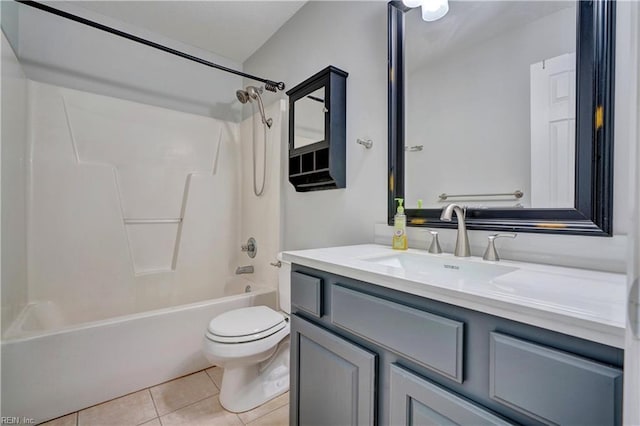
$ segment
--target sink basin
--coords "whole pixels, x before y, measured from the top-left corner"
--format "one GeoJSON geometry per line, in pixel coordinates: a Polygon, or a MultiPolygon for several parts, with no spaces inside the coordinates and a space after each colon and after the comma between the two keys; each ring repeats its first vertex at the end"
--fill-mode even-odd
{"type": "Polygon", "coordinates": [[[411,253],[398,253],[394,254],[361,259],[361,260],[401,270],[407,273],[412,273],[429,276],[430,278],[451,281],[451,280],[478,281],[489,281],[495,278],[520,269],[515,267],[461,260],[458,258],[434,256],[411,253]]]}

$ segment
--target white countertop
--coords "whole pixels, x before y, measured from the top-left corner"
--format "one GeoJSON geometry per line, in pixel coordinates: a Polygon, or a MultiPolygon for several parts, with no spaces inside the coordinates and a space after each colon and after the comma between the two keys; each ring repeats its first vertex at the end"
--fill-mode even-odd
{"type": "Polygon", "coordinates": [[[626,275],[513,261],[487,262],[477,257],[457,258],[450,254],[432,255],[423,250],[411,249],[401,252],[382,245],[367,244],[361,245],[283,252],[283,260],[423,297],[444,302],[620,348],[624,348],[626,300],[626,275]],[[446,272],[432,275],[417,272],[410,272],[400,268],[372,262],[367,259],[401,253],[424,256],[425,263],[434,260],[454,263],[467,262],[472,268],[493,265],[515,268],[495,278],[458,278],[453,271],[449,279],[446,272]]]}

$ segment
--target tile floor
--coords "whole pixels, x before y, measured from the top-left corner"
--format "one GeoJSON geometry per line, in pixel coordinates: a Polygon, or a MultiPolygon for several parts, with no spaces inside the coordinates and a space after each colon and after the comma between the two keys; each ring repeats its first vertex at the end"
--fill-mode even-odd
{"type": "Polygon", "coordinates": [[[41,426],[163,426],[237,426],[285,426],[289,424],[289,393],[280,396],[253,410],[238,414],[228,412],[221,407],[217,397],[222,376],[222,370],[219,366],[208,369],[115,399],[41,424],[41,426]]]}

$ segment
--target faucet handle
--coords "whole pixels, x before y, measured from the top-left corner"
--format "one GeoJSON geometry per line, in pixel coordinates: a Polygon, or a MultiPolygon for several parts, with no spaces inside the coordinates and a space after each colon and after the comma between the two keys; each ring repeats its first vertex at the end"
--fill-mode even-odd
{"type": "Polygon", "coordinates": [[[438,238],[438,232],[436,231],[431,231],[431,230],[428,232],[432,235],[432,239],[431,244],[428,249],[428,252],[434,254],[438,254],[442,253],[442,251],[438,238]]]}
{"type": "Polygon", "coordinates": [[[488,245],[485,251],[483,256],[483,260],[488,261],[498,261],[500,260],[499,256],[495,247],[495,238],[514,238],[518,235],[514,233],[499,233],[497,234],[493,234],[488,237],[488,245]]]}
{"type": "Polygon", "coordinates": [[[256,240],[252,237],[250,237],[247,242],[247,244],[242,244],[241,247],[241,251],[243,252],[247,252],[247,255],[251,258],[255,258],[257,251],[257,244],[256,240]]]}

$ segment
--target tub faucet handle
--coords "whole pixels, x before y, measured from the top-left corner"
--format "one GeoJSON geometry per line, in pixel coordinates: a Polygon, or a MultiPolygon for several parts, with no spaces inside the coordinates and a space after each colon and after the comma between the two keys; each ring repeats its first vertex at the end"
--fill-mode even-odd
{"type": "Polygon", "coordinates": [[[255,257],[257,253],[257,244],[256,240],[252,237],[250,237],[247,242],[246,244],[241,245],[241,251],[243,252],[247,252],[248,256],[251,258],[255,258],[255,257]]]}
{"type": "Polygon", "coordinates": [[[483,256],[483,260],[488,261],[498,261],[500,260],[499,256],[495,247],[495,239],[504,237],[509,238],[514,238],[518,235],[514,233],[500,233],[496,234],[488,236],[488,245],[485,251],[483,256]]]}

